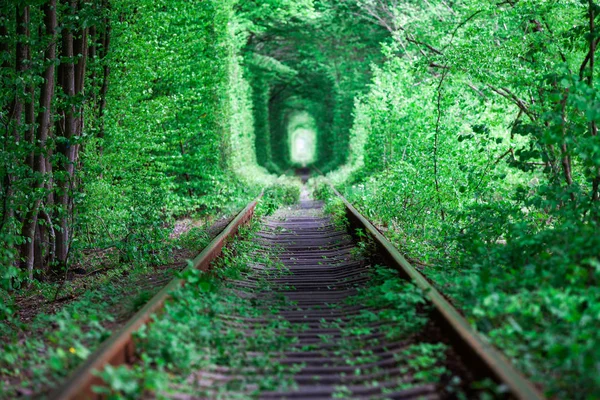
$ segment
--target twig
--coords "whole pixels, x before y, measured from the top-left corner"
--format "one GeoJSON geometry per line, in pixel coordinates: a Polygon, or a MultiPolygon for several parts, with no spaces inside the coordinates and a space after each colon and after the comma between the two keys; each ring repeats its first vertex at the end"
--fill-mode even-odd
{"type": "Polygon", "coordinates": [[[507,155],[512,154],[514,159],[514,157],[513,148],[511,147],[503,154],[499,157],[498,157],[494,163],[494,165],[496,165],[506,157],[507,155]]]}
{"type": "Polygon", "coordinates": [[[476,87],[472,84],[470,83],[466,83],[466,85],[474,91],[481,97],[485,99],[487,99],[487,96],[476,87]]]}
{"type": "Polygon", "coordinates": [[[486,84],[491,90],[516,104],[532,121],[536,121],[536,117],[528,108],[525,104],[524,101],[519,98],[511,92],[506,88],[497,88],[491,85],[486,83],[486,84]]]}
{"type": "Polygon", "coordinates": [[[485,11],[486,10],[478,10],[456,26],[451,35],[451,37],[448,43],[448,44],[443,47],[442,51],[447,49],[452,43],[455,36],[459,29],[462,27],[471,20],[481,13],[485,11]]]}
{"type": "Polygon", "coordinates": [[[435,186],[437,194],[437,198],[440,209],[441,217],[442,221],[445,221],[445,212],[443,207],[441,198],[440,193],[440,188],[438,176],[438,156],[437,158],[440,125],[441,115],[441,109],[442,87],[444,81],[448,73],[449,69],[445,69],[440,80],[437,90],[438,91],[437,104],[437,116],[435,133],[434,138],[434,147],[433,151],[434,161],[434,174],[435,186]]]}
{"type": "MultiPolygon", "coordinates": [[[[592,55],[591,48],[586,55],[580,67],[579,72],[580,81],[584,80],[584,73],[589,61],[592,57],[592,55]]],[[[594,50],[600,43],[600,38],[599,38],[594,42],[594,50]]]]}

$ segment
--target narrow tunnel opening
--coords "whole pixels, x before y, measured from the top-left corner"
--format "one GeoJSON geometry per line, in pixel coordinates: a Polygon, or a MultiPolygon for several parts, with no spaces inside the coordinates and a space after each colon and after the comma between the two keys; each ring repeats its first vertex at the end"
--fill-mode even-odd
{"type": "Polygon", "coordinates": [[[317,143],[317,138],[316,125],[312,116],[308,113],[304,111],[292,113],[289,119],[288,128],[288,145],[290,153],[290,160],[293,165],[304,167],[315,162],[317,143]]]}

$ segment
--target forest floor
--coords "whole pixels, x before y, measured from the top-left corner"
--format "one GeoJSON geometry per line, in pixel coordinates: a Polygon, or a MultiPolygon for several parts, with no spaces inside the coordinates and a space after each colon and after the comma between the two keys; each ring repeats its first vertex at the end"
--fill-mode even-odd
{"type": "MultiPolygon", "coordinates": [[[[70,274],[64,288],[59,290],[59,284],[49,284],[42,289],[34,290],[15,299],[16,317],[13,321],[0,329],[0,341],[5,344],[4,353],[0,359],[0,399],[13,398],[17,396],[34,397],[47,395],[66,374],[75,368],[105,339],[118,329],[180,271],[187,266],[187,260],[191,259],[227,226],[235,214],[202,221],[188,219],[176,222],[171,238],[175,241],[195,227],[203,232],[201,243],[186,242],[174,248],[168,263],[154,266],[136,267],[117,265],[108,257],[80,263],[74,269],[86,271],[79,274],[70,274]],[[49,295],[49,289],[60,295],[49,295]],[[82,268],[83,264],[90,265],[87,270],[82,268]]],[[[97,256],[98,252],[94,252],[90,257],[97,256]]]]}
{"type": "MultiPolygon", "coordinates": [[[[71,273],[68,278],[69,288],[69,293],[50,300],[40,291],[17,296],[15,302],[18,318],[23,323],[31,323],[37,314],[54,314],[67,305],[75,301],[88,290],[93,290],[100,286],[98,283],[111,278],[110,273],[117,267],[107,252],[99,250],[90,253],[88,257],[78,264],[75,269],[84,273],[71,273]],[[83,268],[89,262],[95,266],[101,266],[101,268],[83,268]]],[[[186,266],[186,260],[191,259],[200,251],[196,249],[186,248],[173,248],[170,263],[149,267],[145,273],[131,282],[132,288],[149,290],[162,288],[171,277],[186,266]]],[[[207,221],[187,219],[177,221],[170,238],[174,240],[194,228],[202,228],[207,221]]],[[[229,223],[235,216],[231,215],[215,219],[206,232],[210,241],[217,236],[229,223]]],[[[120,272],[121,277],[126,277],[130,272],[126,269],[120,272]]],[[[56,285],[56,294],[60,294],[60,285],[56,285]]],[[[117,311],[114,317],[121,316],[121,312],[117,311]]]]}

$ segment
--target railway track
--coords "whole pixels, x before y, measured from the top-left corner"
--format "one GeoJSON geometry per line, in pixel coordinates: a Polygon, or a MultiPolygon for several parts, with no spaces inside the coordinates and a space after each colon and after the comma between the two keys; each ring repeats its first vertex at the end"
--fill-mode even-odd
{"type": "MultiPolygon", "coordinates": [[[[261,229],[256,235],[257,253],[269,255],[277,248],[276,257],[286,268],[286,274],[274,273],[274,267],[260,262],[252,263],[250,271],[229,284],[231,289],[240,293],[251,288],[259,305],[265,307],[274,299],[285,298],[284,305],[277,308],[277,314],[250,319],[243,316],[229,316],[232,326],[251,336],[258,326],[274,320],[286,322],[278,334],[287,339],[287,345],[269,356],[290,376],[293,385],[256,394],[255,388],[239,389],[242,395],[252,392],[259,398],[272,399],[352,398],[427,399],[455,398],[460,391],[469,398],[479,395],[471,387],[471,383],[487,379],[504,387],[505,393],[496,396],[523,399],[542,399],[542,395],[497,352],[474,333],[462,316],[404,258],[376,229],[336,192],[344,202],[351,229],[347,230],[322,212],[323,204],[309,199],[304,195],[299,204],[291,210],[281,210],[262,221],[261,229]],[[357,227],[370,235],[375,251],[367,252],[351,234],[357,227]],[[258,280],[268,280],[269,290],[260,291],[258,280]]],[[[115,365],[136,362],[133,333],[164,305],[170,290],[183,283],[176,279],[164,289],[117,334],[110,339],[53,394],[54,399],[78,399],[97,398],[90,388],[103,382],[92,373],[108,363],[115,365]]],[[[250,219],[256,203],[252,202],[196,259],[193,267],[205,270],[239,226],[250,219]]],[[[206,383],[216,386],[226,384],[241,372],[223,368],[206,383]]],[[[187,394],[185,398],[207,398],[187,394]]]]}

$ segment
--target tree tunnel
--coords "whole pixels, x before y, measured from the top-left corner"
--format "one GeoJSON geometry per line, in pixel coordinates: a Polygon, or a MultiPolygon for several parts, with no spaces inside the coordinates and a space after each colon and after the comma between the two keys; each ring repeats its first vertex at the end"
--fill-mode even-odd
{"type": "Polygon", "coordinates": [[[246,50],[245,64],[247,77],[252,87],[252,98],[257,162],[271,172],[280,173],[297,166],[315,166],[325,172],[333,170],[344,164],[348,157],[354,103],[356,97],[367,92],[371,74],[371,64],[384,58],[379,43],[387,36],[384,30],[376,26],[347,24],[330,9],[328,14],[321,14],[321,23],[292,21],[283,26],[273,27],[261,35],[249,38],[246,50]]]}
{"type": "Polygon", "coordinates": [[[294,167],[315,165],[320,168],[332,169],[341,163],[339,155],[344,153],[334,135],[332,110],[335,104],[335,96],[332,83],[324,76],[303,77],[301,73],[297,73],[291,81],[282,80],[277,77],[270,82],[263,79],[256,80],[254,87],[254,113],[257,161],[271,172],[280,173],[294,167]]]}
{"type": "Polygon", "coordinates": [[[348,146],[351,126],[353,101],[337,82],[324,71],[308,73],[299,70],[290,80],[282,79],[276,75],[270,80],[257,78],[254,83],[254,113],[257,161],[271,172],[280,173],[292,167],[313,165],[324,171],[330,171],[342,165],[346,160],[349,150],[348,146]]]}

